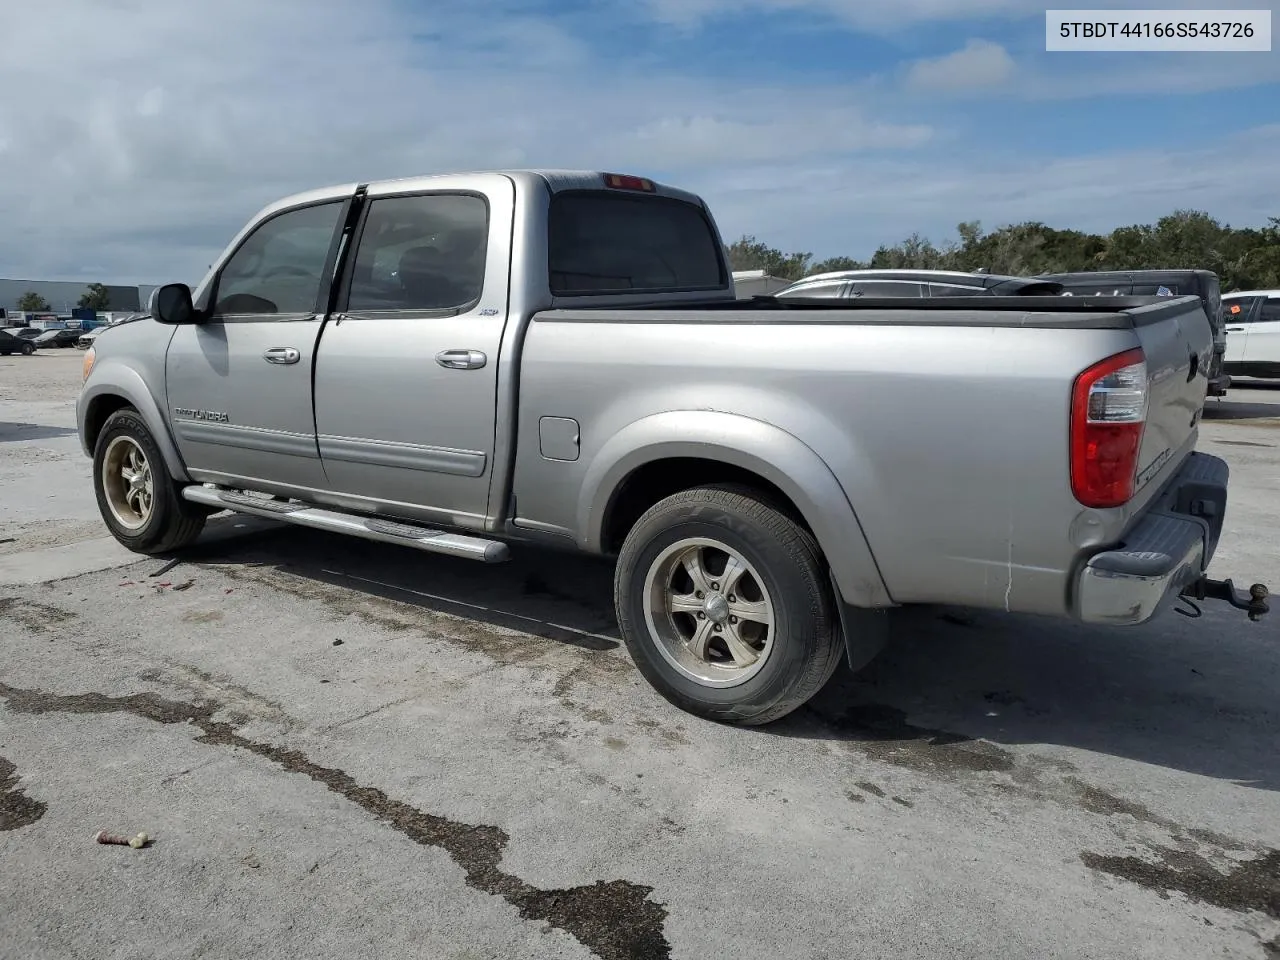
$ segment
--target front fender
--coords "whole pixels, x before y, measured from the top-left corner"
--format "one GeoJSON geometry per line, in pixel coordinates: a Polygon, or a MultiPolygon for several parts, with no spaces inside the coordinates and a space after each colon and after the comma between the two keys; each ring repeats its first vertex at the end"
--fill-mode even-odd
{"type": "Polygon", "coordinates": [[[844,602],[860,607],[885,607],[893,604],[851,504],[834,474],[815,451],[791,434],[771,424],[740,415],[713,411],[667,411],[633,422],[609,438],[593,459],[583,480],[577,512],[578,530],[583,532],[582,548],[594,552],[602,552],[606,514],[615,492],[632,472],[648,463],[667,458],[698,458],[722,462],[754,473],[778,487],[791,499],[815,534],[844,602]]]}
{"type": "Polygon", "coordinates": [[[77,428],[82,449],[88,457],[93,457],[93,444],[89,436],[89,427],[95,418],[91,416],[100,403],[108,402],[115,406],[121,400],[136,409],[149,428],[162,454],[169,473],[175,480],[184,481],[189,478],[160,406],[140,374],[131,367],[108,358],[99,358],[95,364],[77,400],[77,428]]]}

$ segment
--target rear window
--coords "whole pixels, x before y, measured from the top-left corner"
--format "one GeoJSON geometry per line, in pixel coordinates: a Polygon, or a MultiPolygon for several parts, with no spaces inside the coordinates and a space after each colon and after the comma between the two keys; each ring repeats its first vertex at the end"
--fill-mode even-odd
{"type": "Polygon", "coordinates": [[[661,293],[691,291],[727,287],[716,234],[700,207],[680,200],[651,196],[630,196],[600,192],[564,192],[552,198],[549,216],[549,276],[552,295],[570,295],[627,292],[661,293]]]}

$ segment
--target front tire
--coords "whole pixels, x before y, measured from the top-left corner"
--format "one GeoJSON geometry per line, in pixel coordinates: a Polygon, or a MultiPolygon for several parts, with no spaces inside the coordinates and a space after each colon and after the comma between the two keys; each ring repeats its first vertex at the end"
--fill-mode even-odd
{"type": "Polygon", "coordinates": [[[35,353],[35,347],[31,344],[23,344],[20,349],[20,353],[25,356],[29,356],[35,353]]]}
{"type": "Polygon", "coordinates": [[[147,425],[134,409],[124,408],[112,414],[104,425],[95,444],[94,465],[94,488],[100,512],[111,534],[128,549],[148,555],[169,553],[187,546],[198,537],[204,526],[206,514],[182,499],[178,486],[169,474],[161,452],[147,425]]]}
{"type": "Polygon", "coordinates": [[[815,538],[795,521],[745,486],[718,485],[682,491],[656,504],[632,527],[621,549],[614,582],[615,607],[623,639],[639,671],[656,690],[677,707],[710,720],[755,726],[776,720],[804,704],[825,685],[840,662],[844,646],[823,560],[815,538]]]}

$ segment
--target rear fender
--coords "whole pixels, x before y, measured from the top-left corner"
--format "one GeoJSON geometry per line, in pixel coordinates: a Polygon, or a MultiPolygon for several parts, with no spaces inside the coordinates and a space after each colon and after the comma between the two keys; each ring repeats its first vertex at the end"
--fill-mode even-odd
{"type": "Polygon", "coordinates": [[[821,546],[840,599],[857,607],[885,607],[893,604],[849,500],[830,468],[811,448],[791,434],[775,426],[740,415],[710,411],[667,411],[635,421],[612,436],[594,457],[583,481],[577,513],[578,530],[583,531],[580,546],[591,552],[602,552],[607,511],[616,491],[630,474],[648,463],[667,458],[691,457],[722,462],[754,473],[782,490],[801,513],[821,546]]]}

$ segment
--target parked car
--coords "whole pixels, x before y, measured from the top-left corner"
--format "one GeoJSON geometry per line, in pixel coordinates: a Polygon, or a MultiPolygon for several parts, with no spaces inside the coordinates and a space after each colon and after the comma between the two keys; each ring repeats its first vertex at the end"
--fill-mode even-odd
{"type": "Polygon", "coordinates": [[[869,268],[817,274],[802,279],[775,293],[776,297],[799,298],[909,297],[916,298],[992,295],[1052,295],[1061,291],[1058,285],[1036,279],[999,275],[936,270],[892,269],[869,268]]]}
{"type": "Polygon", "coordinates": [[[41,331],[34,341],[39,348],[63,348],[75,346],[82,332],[77,328],[63,328],[61,329],[52,329],[41,331]]]}
{"type": "Polygon", "coordinates": [[[240,230],[196,290],[170,283],[152,292],[149,317],[113,328],[87,351],[76,419],[102,518],[116,540],[140,554],[172,553],[195,541],[208,514],[226,510],[492,564],[509,558],[511,543],[536,542],[615,558],[613,599],[621,633],[639,670],[670,702],[699,715],[733,723],[767,723],[798,707],[822,687],[843,655],[857,670],[882,647],[888,608],[942,602],[1114,624],[1144,623],[1181,596],[1222,598],[1258,619],[1268,610],[1264,586],[1248,594],[1204,574],[1222,530],[1229,478],[1225,461],[1195,450],[1213,331],[1198,299],[967,295],[920,299],[736,299],[720,233],[700,197],[635,176],[528,171],[426,177],[320,189],[272,203],[240,230]]]}
{"type": "Polygon", "coordinates": [[[108,328],[107,326],[98,327],[79,333],[76,340],[76,345],[85,350],[93,344],[101,333],[108,328]]]}
{"type": "Polygon", "coordinates": [[[37,347],[32,338],[24,333],[29,330],[37,334],[41,331],[25,327],[5,327],[0,329],[0,355],[6,356],[16,353],[29,356],[36,352],[37,347]]]}
{"type": "Polygon", "coordinates": [[[1199,297],[1213,327],[1214,337],[1213,353],[1209,359],[1208,395],[1222,397],[1230,386],[1230,375],[1224,368],[1224,359],[1227,348],[1227,334],[1222,316],[1220,281],[1216,274],[1208,270],[1172,269],[1124,271],[1092,271],[1046,274],[1039,278],[1063,284],[1063,294],[1082,296],[1128,296],[1172,296],[1191,295],[1199,297]]]}
{"type": "Polygon", "coordinates": [[[1241,376],[1265,378],[1280,378],[1280,289],[1234,291],[1222,296],[1223,314],[1228,336],[1224,366],[1229,373],[1241,376]]]}

